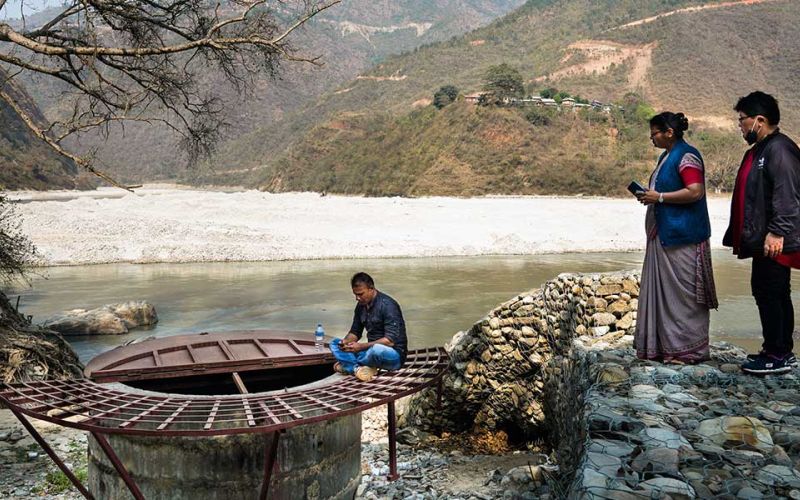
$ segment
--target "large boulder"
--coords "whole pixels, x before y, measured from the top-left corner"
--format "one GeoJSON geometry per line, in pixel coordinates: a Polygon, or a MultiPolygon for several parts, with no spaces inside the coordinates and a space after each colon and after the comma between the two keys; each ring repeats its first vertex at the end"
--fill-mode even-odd
{"type": "Polygon", "coordinates": [[[113,334],[124,334],[137,327],[155,325],[159,320],[154,306],[146,301],[130,301],[125,303],[105,305],[99,308],[89,310],[83,309],[74,309],[49,318],[43,323],[44,327],[58,332],[64,335],[90,335],[113,334]]]}

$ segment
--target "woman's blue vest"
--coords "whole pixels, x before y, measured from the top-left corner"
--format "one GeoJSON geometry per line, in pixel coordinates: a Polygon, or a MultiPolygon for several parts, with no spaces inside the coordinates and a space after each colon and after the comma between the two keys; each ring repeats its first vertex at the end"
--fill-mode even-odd
{"type": "MultiPolygon", "coordinates": [[[[711,233],[705,192],[702,198],[692,203],[684,204],[657,203],[654,208],[659,238],[663,246],[671,246],[696,243],[702,242],[710,238],[711,233]]],[[[659,170],[654,187],[658,193],[667,193],[685,188],[678,169],[681,160],[686,153],[691,153],[698,157],[702,163],[702,158],[697,149],[691,146],[681,139],[677,141],[669,152],[665,151],[659,159],[659,163],[668,153],[668,156],[659,170]]]]}

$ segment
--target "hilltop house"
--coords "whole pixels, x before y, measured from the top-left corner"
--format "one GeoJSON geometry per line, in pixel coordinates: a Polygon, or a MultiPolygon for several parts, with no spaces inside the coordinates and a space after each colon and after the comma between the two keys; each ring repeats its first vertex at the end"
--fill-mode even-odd
{"type": "Polygon", "coordinates": [[[511,105],[523,107],[526,106],[530,106],[541,105],[542,98],[539,96],[528,96],[528,97],[520,99],[515,98],[511,99],[511,105]]]}
{"type": "Polygon", "coordinates": [[[593,100],[589,103],[578,103],[574,97],[564,97],[559,104],[555,99],[542,97],[541,95],[528,96],[523,98],[506,97],[501,100],[494,98],[493,92],[487,91],[477,91],[464,96],[465,101],[472,104],[490,104],[518,107],[535,106],[562,109],[567,108],[576,111],[589,108],[606,113],[610,113],[613,107],[618,107],[610,104],[605,104],[598,100],[593,100]]]}
{"type": "Polygon", "coordinates": [[[472,104],[478,104],[482,98],[485,98],[492,94],[491,92],[483,91],[471,93],[464,96],[465,101],[472,104]]]}

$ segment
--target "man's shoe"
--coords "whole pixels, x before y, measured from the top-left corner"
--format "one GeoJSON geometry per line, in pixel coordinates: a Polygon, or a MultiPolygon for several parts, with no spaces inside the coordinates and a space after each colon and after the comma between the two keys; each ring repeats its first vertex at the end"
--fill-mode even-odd
{"type": "Polygon", "coordinates": [[[378,369],[373,367],[361,366],[356,369],[355,375],[360,381],[367,382],[371,381],[377,373],[378,369]]]}
{"type": "Polygon", "coordinates": [[[760,375],[785,373],[791,371],[791,366],[787,363],[787,359],[776,359],[766,355],[749,360],[742,364],[741,369],[747,373],[760,375]]]}
{"type": "MultiPolygon", "coordinates": [[[[787,355],[784,360],[789,366],[793,367],[797,366],[797,358],[793,352],[787,355]]],[[[763,350],[756,354],[747,354],[747,360],[749,361],[757,359],[757,358],[766,356],[766,354],[763,350]]]]}
{"type": "Polygon", "coordinates": [[[341,374],[346,375],[347,373],[341,364],[342,363],[336,362],[333,367],[334,372],[341,374]]]}

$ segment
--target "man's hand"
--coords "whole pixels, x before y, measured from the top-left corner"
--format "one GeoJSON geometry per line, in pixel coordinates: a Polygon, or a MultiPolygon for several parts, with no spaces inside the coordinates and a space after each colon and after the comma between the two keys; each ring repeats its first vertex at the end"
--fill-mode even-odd
{"type": "Polygon", "coordinates": [[[368,345],[357,342],[353,342],[343,343],[340,346],[341,350],[345,352],[349,352],[354,353],[359,352],[369,347],[368,345]]]}
{"type": "Polygon", "coordinates": [[[783,249],[784,237],[776,235],[768,231],[764,244],[764,255],[768,257],[775,257],[781,254],[783,249]]]}

